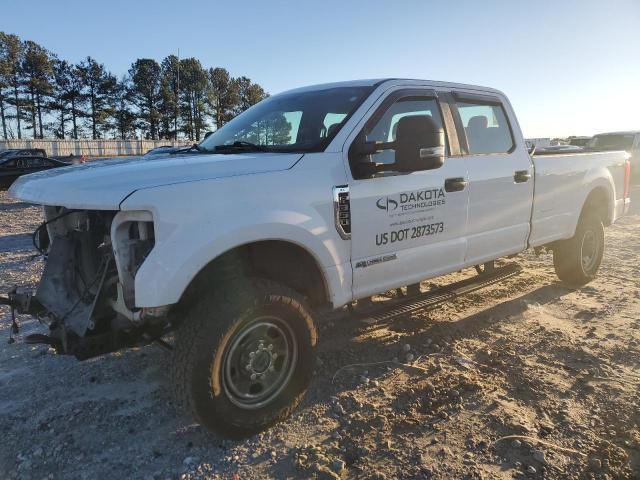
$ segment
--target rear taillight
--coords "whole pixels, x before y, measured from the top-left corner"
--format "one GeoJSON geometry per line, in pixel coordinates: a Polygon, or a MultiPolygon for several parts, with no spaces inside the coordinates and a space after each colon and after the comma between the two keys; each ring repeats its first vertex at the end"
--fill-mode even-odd
{"type": "Polygon", "coordinates": [[[625,161],[625,167],[624,188],[624,197],[625,199],[629,197],[630,189],[631,166],[631,161],[628,157],[625,161]]]}

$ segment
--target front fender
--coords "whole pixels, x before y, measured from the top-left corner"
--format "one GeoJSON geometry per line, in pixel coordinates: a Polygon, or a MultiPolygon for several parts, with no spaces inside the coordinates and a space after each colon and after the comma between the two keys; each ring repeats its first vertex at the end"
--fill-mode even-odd
{"type": "Polygon", "coordinates": [[[182,240],[175,237],[169,242],[156,246],[137,272],[135,279],[135,302],[137,307],[168,305],[178,302],[189,284],[204,267],[221,255],[234,248],[254,242],[266,240],[278,240],[288,242],[303,248],[315,259],[322,272],[331,296],[335,296],[332,287],[334,283],[330,278],[335,276],[335,266],[339,265],[339,257],[336,251],[305,229],[282,223],[273,222],[257,225],[245,226],[232,230],[214,238],[200,237],[200,241],[194,242],[190,232],[181,232],[182,240]],[[190,248],[179,251],[171,246],[176,244],[185,245],[189,244],[190,248]],[[171,261],[167,261],[167,257],[171,257],[171,261]]]}
{"type": "Polygon", "coordinates": [[[256,241],[277,240],[290,242],[303,248],[313,256],[325,277],[325,283],[334,303],[339,303],[340,291],[351,293],[350,244],[340,238],[335,228],[332,192],[329,186],[335,184],[332,179],[323,180],[316,169],[311,172],[302,168],[295,171],[279,172],[177,184],[137,191],[120,205],[123,210],[151,211],[154,224],[155,246],[135,274],[135,307],[153,307],[176,303],[197,273],[220,255],[234,248],[256,241]]]}

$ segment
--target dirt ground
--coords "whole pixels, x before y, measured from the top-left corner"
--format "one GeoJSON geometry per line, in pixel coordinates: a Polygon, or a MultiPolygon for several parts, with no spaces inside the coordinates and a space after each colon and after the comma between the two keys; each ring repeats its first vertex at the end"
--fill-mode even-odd
{"type": "MultiPolygon", "coordinates": [[[[637,272],[640,247],[640,190],[635,190],[633,213],[606,231],[606,254],[598,279],[584,288],[570,291],[557,281],[549,254],[538,257],[529,252],[511,260],[522,264],[525,273],[436,309],[404,316],[389,323],[372,323],[341,312],[320,323],[319,361],[315,379],[302,405],[289,420],[244,442],[227,441],[204,430],[172,406],[167,375],[170,354],[153,345],[82,361],[54,354],[47,347],[21,344],[22,337],[43,329],[34,319],[22,318],[18,343],[7,345],[10,317],[4,306],[0,318],[0,479],[195,478],[364,478],[375,479],[418,478],[640,478],[640,277],[637,272]]],[[[35,285],[42,268],[42,260],[33,257],[30,234],[40,220],[40,209],[11,201],[3,193],[0,197],[0,293],[15,284],[35,285]]],[[[444,284],[472,271],[436,280],[444,284]]]]}

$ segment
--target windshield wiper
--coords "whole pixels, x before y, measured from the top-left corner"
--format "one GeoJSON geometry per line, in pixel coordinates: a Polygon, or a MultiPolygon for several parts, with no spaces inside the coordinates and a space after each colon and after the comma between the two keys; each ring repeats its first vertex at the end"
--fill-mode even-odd
{"type": "Polygon", "coordinates": [[[170,152],[170,156],[171,155],[186,153],[193,151],[195,151],[199,153],[213,153],[197,144],[194,144],[189,147],[188,147],[170,152]]]}
{"type": "Polygon", "coordinates": [[[266,146],[260,145],[245,141],[235,141],[231,144],[227,144],[217,145],[213,148],[215,152],[236,151],[261,152],[268,152],[269,150],[266,146]]]}

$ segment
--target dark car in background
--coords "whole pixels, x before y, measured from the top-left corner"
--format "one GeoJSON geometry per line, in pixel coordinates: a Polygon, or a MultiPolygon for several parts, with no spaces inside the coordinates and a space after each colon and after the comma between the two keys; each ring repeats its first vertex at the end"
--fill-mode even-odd
{"type": "Polygon", "coordinates": [[[11,153],[5,154],[7,151],[0,152],[0,188],[8,188],[20,176],[36,172],[70,165],[70,163],[40,155],[24,154],[25,149],[17,151],[21,153],[11,153]]]}
{"type": "Polygon", "coordinates": [[[28,156],[47,157],[46,153],[44,149],[34,148],[30,148],[28,149],[9,149],[0,151],[0,160],[5,160],[9,158],[28,156]]]}
{"type": "Polygon", "coordinates": [[[588,142],[584,149],[594,151],[609,151],[624,150],[631,154],[631,160],[632,180],[634,184],[640,184],[640,131],[627,131],[623,132],[616,132],[597,134],[588,142]]]}

